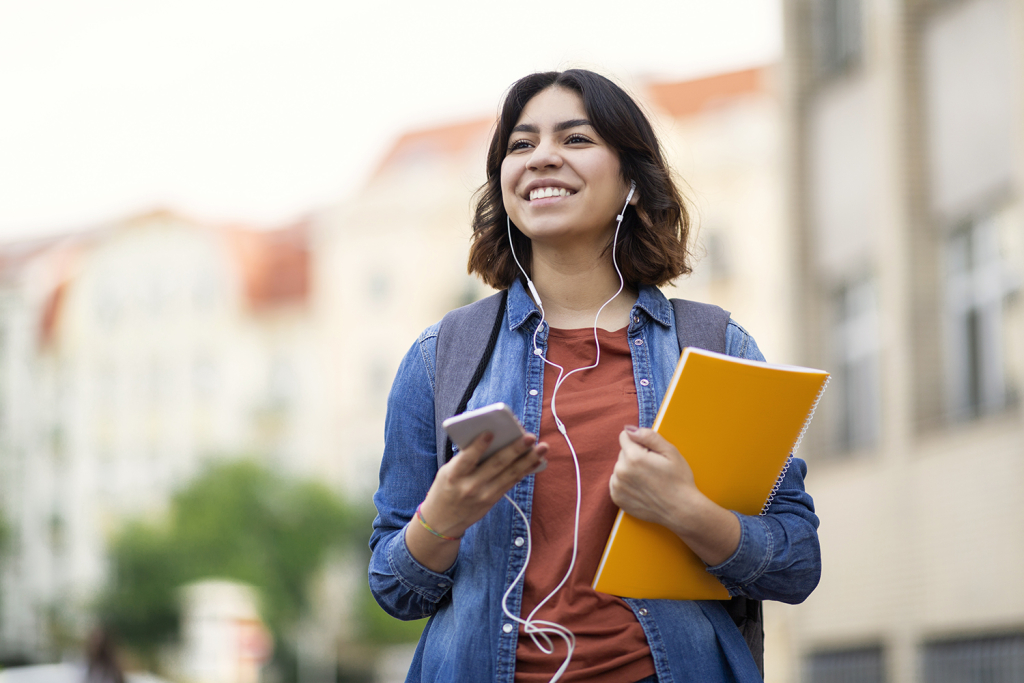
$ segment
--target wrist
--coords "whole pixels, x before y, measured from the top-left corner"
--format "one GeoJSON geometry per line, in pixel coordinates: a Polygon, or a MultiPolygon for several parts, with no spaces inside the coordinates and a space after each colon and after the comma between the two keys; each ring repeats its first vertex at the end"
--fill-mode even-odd
{"type": "Polygon", "coordinates": [[[418,507],[414,516],[416,522],[418,522],[424,529],[435,537],[446,542],[457,542],[463,537],[464,531],[453,532],[449,529],[442,530],[431,525],[426,519],[423,512],[424,503],[421,503],[418,507]]]}
{"type": "Polygon", "coordinates": [[[696,493],[692,494],[684,511],[671,528],[708,566],[716,566],[732,556],[739,544],[741,533],[740,523],[735,514],[694,489],[696,493]]]}
{"type": "Polygon", "coordinates": [[[445,502],[444,498],[435,496],[429,491],[427,496],[418,507],[419,513],[432,529],[445,536],[452,537],[462,537],[471,524],[466,524],[464,519],[458,511],[445,502]]]}
{"type": "Polygon", "coordinates": [[[671,523],[666,525],[675,533],[685,540],[702,531],[706,526],[709,518],[713,516],[718,506],[692,484],[681,489],[675,499],[675,503],[672,513],[671,523]]]}

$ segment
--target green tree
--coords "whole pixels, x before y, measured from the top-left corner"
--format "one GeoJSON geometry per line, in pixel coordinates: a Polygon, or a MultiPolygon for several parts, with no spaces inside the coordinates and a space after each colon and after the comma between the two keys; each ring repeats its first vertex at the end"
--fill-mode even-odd
{"type": "Polygon", "coordinates": [[[306,586],[331,549],[347,545],[351,552],[366,553],[357,546],[364,541],[367,531],[355,527],[365,516],[352,512],[331,490],[319,483],[287,480],[248,460],[215,463],[173,497],[167,518],[159,524],[136,521],[127,524],[111,545],[112,580],[99,605],[99,615],[135,653],[151,662],[159,646],[177,636],[179,626],[178,588],[191,581],[213,577],[233,579],[254,585],[261,592],[263,615],[277,642],[275,658],[289,659],[282,636],[308,606],[306,586]]]}

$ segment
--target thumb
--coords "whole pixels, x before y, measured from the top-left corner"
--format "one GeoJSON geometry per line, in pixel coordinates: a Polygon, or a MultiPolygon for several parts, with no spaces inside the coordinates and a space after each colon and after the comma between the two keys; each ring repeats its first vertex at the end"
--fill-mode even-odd
{"type": "Polygon", "coordinates": [[[629,440],[647,449],[664,455],[668,455],[677,452],[674,446],[658,433],[652,429],[646,428],[639,428],[632,425],[627,425],[624,429],[624,433],[629,440]]]}

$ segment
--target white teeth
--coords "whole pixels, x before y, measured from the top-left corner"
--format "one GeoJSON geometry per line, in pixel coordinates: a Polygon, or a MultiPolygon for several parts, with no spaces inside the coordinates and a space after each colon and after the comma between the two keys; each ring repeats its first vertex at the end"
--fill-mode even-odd
{"type": "Polygon", "coordinates": [[[529,193],[529,199],[532,200],[556,196],[568,196],[572,194],[570,191],[564,188],[548,187],[544,187],[542,188],[536,188],[529,193]]]}

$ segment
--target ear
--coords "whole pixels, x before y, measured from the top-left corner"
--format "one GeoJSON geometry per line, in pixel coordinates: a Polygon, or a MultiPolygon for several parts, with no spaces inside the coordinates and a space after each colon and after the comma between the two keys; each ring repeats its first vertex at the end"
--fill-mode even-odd
{"type": "Polygon", "coordinates": [[[634,180],[630,180],[630,184],[628,204],[634,206],[638,203],[639,197],[639,191],[634,180]]]}

